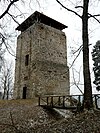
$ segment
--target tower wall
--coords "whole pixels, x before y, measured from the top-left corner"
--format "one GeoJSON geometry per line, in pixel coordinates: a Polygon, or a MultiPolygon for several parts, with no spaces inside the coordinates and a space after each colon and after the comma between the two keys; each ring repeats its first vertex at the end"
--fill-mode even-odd
{"type": "Polygon", "coordinates": [[[65,33],[60,30],[57,29],[38,22],[36,22],[26,30],[20,34],[17,40],[16,60],[15,77],[14,97],[15,98],[23,98],[23,88],[27,87],[26,88],[26,98],[33,98],[34,96],[45,95],[65,95],[69,94],[69,70],[67,64],[67,57],[66,38],[65,33]]]}

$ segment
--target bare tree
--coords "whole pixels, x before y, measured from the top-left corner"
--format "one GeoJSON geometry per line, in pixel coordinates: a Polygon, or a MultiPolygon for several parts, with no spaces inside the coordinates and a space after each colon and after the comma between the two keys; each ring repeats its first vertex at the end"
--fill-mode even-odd
{"type": "Polygon", "coordinates": [[[77,16],[82,20],[82,41],[83,45],[82,43],[83,47],[83,67],[84,83],[84,105],[83,103],[84,108],[89,109],[93,107],[92,94],[91,78],[90,74],[89,61],[89,43],[88,28],[88,22],[89,18],[93,18],[98,22],[100,23],[99,19],[96,18],[99,16],[100,16],[100,14],[95,14],[97,15],[93,14],[93,15],[89,13],[89,5],[90,1],[88,0],[83,0],[82,3],[81,2],[77,2],[80,4],[81,3],[83,5],[79,5],[74,8],[78,9],[81,8],[82,12],[81,16],[77,11],[76,11],[72,9],[68,8],[66,7],[68,6],[64,6],[59,0],[56,0],[57,2],[58,3],[64,8],[68,11],[75,14],[77,16]]]}
{"type": "Polygon", "coordinates": [[[10,10],[12,6],[15,6],[15,3],[19,1],[20,0],[11,0],[13,1],[9,0],[5,1],[6,0],[2,0],[1,2],[0,0],[1,6],[3,4],[7,6],[3,6],[6,8],[2,9],[1,8],[0,21],[0,46],[1,48],[2,44],[5,44],[5,47],[8,48],[6,44],[7,44],[6,41],[8,37],[10,37],[12,36],[8,34],[7,36],[7,33],[4,32],[5,27],[7,27],[7,25],[4,25],[4,18],[8,15],[17,23],[18,23],[16,19],[15,21],[15,16],[10,13],[10,10]]]}
{"type": "Polygon", "coordinates": [[[2,100],[3,99],[7,99],[11,98],[13,89],[13,76],[14,78],[13,73],[13,67],[12,63],[8,64],[7,63],[2,67],[1,76],[0,81],[1,79],[0,83],[1,85],[1,89],[3,92],[2,100]]]}
{"type": "MultiPolygon", "coordinates": [[[[27,1],[23,0],[0,0],[0,58],[1,59],[3,54],[5,52],[2,52],[2,56],[1,53],[1,51],[7,51],[10,54],[15,57],[15,51],[13,50],[14,48],[14,42],[15,38],[17,35],[16,31],[15,33],[15,28],[13,29],[12,27],[17,27],[18,24],[19,26],[19,21],[24,18],[25,19],[27,12],[26,14],[26,10],[22,11],[24,10],[22,8],[25,6],[26,2],[28,6],[28,3],[30,8],[30,4],[36,1],[39,6],[40,6],[40,2],[38,0],[32,1],[34,0],[30,1],[32,0],[27,1]],[[25,13],[23,12],[25,11],[25,13]]],[[[1,64],[1,60],[0,60],[0,66],[1,64]]]]}

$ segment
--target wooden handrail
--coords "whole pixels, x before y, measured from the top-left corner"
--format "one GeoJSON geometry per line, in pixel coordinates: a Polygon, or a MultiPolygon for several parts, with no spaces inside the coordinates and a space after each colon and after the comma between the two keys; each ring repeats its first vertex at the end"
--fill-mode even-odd
{"type": "MultiPolygon", "coordinates": [[[[39,96],[38,103],[39,106],[43,105],[48,106],[60,108],[68,108],[69,104],[68,106],[64,103],[66,103],[66,99],[67,100],[70,98],[72,98],[73,101],[71,102],[74,102],[71,104],[69,108],[73,108],[73,104],[74,103],[79,109],[79,106],[82,106],[83,99],[84,95],[64,95],[66,96],[58,95],[46,95],[44,96],[39,96]],[[76,101],[73,100],[76,99],[76,101]],[[81,98],[82,96],[82,100],[81,98]],[[55,100],[56,98],[56,102],[55,100]],[[42,101],[42,105],[41,103],[42,101]],[[75,98],[76,97],[78,98],[75,98]]],[[[98,106],[97,101],[98,103],[98,99],[100,99],[100,94],[92,94],[92,98],[94,99],[94,103],[97,109],[100,109],[98,106]]]]}

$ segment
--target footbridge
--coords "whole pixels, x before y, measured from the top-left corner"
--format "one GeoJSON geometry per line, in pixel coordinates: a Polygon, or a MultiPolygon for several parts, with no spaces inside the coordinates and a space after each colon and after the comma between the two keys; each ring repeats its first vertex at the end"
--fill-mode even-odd
{"type": "MultiPolygon", "coordinates": [[[[48,95],[44,96],[39,96],[38,99],[38,105],[43,107],[50,108],[66,109],[76,110],[80,111],[82,107],[83,103],[84,96],[82,95],[67,95],[63,96],[57,95],[48,95]]],[[[96,109],[100,109],[100,94],[94,94],[92,95],[93,101],[93,105],[94,105],[96,109]]]]}

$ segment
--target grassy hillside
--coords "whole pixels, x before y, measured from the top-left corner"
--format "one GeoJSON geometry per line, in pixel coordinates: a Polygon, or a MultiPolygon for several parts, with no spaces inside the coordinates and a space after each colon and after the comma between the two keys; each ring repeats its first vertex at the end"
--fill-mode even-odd
{"type": "Polygon", "coordinates": [[[30,99],[26,100],[9,100],[11,101],[3,100],[5,101],[1,100],[0,103],[0,133],[9,133],[24,132],[22,133],[26,132],[28,133],[35,132],[35,130],[36,130],[39,125],[39,127],[43,124],[50,123],[52,121],[56,121],[56,117],[53,116],[51,112],[49,112],[42,108],[37,105],[37,101],[36,99],[32,100],[28,100],[30,99]]]}
{"type": "Polygon", "coordinates": [[[96,110],[86,111],[84,113],[78,114],[72,114],[74,115],[69,118],[66,118],[58,117],[58,114],[52,110],[47,110],[42,108],[37,105],[37,100],[33,99],[34,100],[29,100],[12,100],[8,101],[4,100],[3,102],[1,99],[0,104],[0,133],[100,133],[100,111],[96,110]]]}

